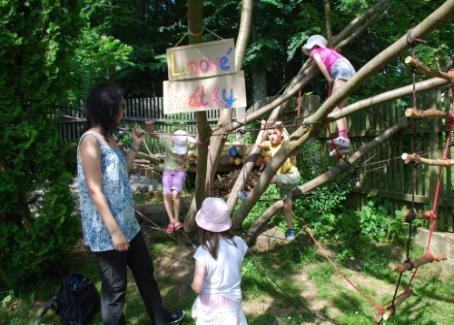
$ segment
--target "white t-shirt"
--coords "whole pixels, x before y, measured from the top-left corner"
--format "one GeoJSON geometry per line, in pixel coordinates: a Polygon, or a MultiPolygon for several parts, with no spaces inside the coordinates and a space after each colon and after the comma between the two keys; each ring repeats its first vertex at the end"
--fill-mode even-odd
{"type": "Polygon", "coordinates": [[[193,257],[198,261],[204,264],[206,273],[203,286],[202,293],[209,294],[219,294],[225,298],[237,302],[241,302],[241,276],[240,272],[241,266],[244,256],[247,251],[248,247],[242,238],[236,236],[232,238],[236,245],[236,247],[228,240],[223,239],[219,243],[217,261],[212,257],[208,250],[201,246],[198,247],[193,257]]]}

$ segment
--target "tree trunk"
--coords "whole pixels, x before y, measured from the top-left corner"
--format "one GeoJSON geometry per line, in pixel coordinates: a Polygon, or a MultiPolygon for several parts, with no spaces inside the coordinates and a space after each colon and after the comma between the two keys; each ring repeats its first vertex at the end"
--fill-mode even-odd
{"type": "MultiPolygon", "coordinates": [[[[295,131],[290,137],[289,141],[285,141],[282,147],[273,158],[272,162],[265,170],[262,174],[250,196],[237,211],[234,218],[234,224],[238,227],[255,204],[257,200],[266,189],[272,177],[285,160],[312,136],[319,125],[336,105],[345,99],[359,86],[366,81],[371,76],[397,56],[401,54],[410,47],[407,41],[407,35],[405,35],[371,60],[362,68],[358,72],[343,88],[328,98],[318,111],[305,120],[302,126],[295,131]]],[[[422,38],[454,14],[454,1],[447,1],[419,24],[415,28],[411,30],[412,37],[417,38],[422,38]]]]}
{"type": "MultiPolygon", "coordinates": [[[[235,67],[236,71],[240,71],[244,60],[245,51],[248,43],[250,33],[250,29],[252,21],[253,4],[252,0],[243,1],[239,31],[235,48],[235,67]]],[[[206,161],[204,171],[205,188],[208,188],[213,180],[218,166],[219,158],[225,143],[225,136],[217,135],[210,138],[210,149],[207,155],[209,158],[208,162],[206,161]]],[[[223,110],[216,128],[219,130],[225,130],[232,120],[232,110],[223,110]]],[[[195,213],[197,209],[194,200],[193,201],[185,219],[185,230],[188,231],[194,227],[194,222],[195,213]]],[[[199,202],[197,198],[201,195],[197,195],[197,186],[196,189],[196,201],[199,202]]],[[[198,166],[197,173],[197,177],[200,170],[198,166]]],[[[204,192],[204,198],[206,193],[204,192]]]]}
{"type": "Polygon", "coordinates": [[[328,43],[328,47],[332,47],[332,37],[331,18],[330,1],[328,0],[324,0],[324,6],[325,22],[326,32],[328,43]]]}
{"type": "Polygon", "coordinates": [[[135,1],[136,5],[136,14],[138,19],[142,21],[144,20],[145,16],[145,0],[137,0],[135,1]]]}
{"type": "MultiPolygon", "coordinates": [[[[202,41],[203,0],[188,0],[188,23],[189,43],[192,44],[198,43],[202,41]]],[[[205,183],[207,166],[208,152],[208,146],[198,146],[197,164],[197,168],[195,190],[196,208],[200,208],[202,202],[206,196],[206,190],[205,183]]],[[[208,142],[211,134],[211,130],[208,123],[206,111],[201,112],[196,112],[197,131],[200,142],[204,143],[208,142]]]]}

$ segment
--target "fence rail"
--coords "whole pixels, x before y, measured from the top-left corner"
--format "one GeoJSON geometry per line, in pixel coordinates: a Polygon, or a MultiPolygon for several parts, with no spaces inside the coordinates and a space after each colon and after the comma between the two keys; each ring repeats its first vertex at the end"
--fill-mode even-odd
{"type": "MultiPolygon", "coordinates": [[[[129,122],[143,122],[147,120],[151,120],[155,121],[156,129],[161,132],[168,132],[172,127],[168,124],[185,124],[185,129],[191,132],[195,132],[196,112],[187,113],[183,113],[168,115],[164,114],[163,101],[163,97],[156,97],[154,98],[136,98],[126,99],[124,117],[124,121],[129,122]]],[[[56,119],[60,134],[62,138],[71,143],[77,143],[84,129],[85,121],[83,107],[79,105],[61,105],[60,110],[56,119]]],[[[207,113],[207,118],[210,125],[214,125],[219,119],[221,110],[209,110],[207,113]]],[[[236,110],[233,110],[233,118],[236,119],[236,110]]]]}

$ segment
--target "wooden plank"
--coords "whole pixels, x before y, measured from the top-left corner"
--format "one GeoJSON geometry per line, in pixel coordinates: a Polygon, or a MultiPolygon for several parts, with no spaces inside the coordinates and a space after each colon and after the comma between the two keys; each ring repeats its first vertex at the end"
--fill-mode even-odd
{"type": "MultiPolygon", "coordinates": [[[[412,198],[412,195],[408,193],[395,192],[389,191],[378,190],[373,188],[368,188],[364,187],[360,189],[353,189],[353,192],[356,192],[364,194],[372,194],[380,197],[394,199],[407,202],[411,202],[412,198]]],[[[427,204],[433,202],[433,198],[419,195],[415,195],[415,203],[422,204],[427,204]]],[[[441,206],[452,208],[454,207],[454,200],[452,199],[440,198],[439,202],[441,206]]]]}

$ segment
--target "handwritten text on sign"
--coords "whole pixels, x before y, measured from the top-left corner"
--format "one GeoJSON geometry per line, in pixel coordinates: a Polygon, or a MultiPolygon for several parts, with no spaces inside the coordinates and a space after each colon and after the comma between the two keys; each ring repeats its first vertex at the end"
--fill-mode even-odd
{"type": "Polygon", "coordinates": [[[234,46],[233,39],[227,39],[218,41],[202,43],[172,48],[167,49],[166,54],[167,58],[168,72],[169,80],[179,80],[200,78],[224,74],[235,73],[234,50],[234,46]]]}
{"type": "Polygon", "coordinates": [[[244,76],[244,72],[241,71],[234,74],[224,75],[209,78],[180,81],[176,82],[167,81],[163,81],[164,106],[164,114],[168,114],[186,112],[203,111],[222,108],[227,109],[241,107],[246,107],[246,97],[244,76]]]}

